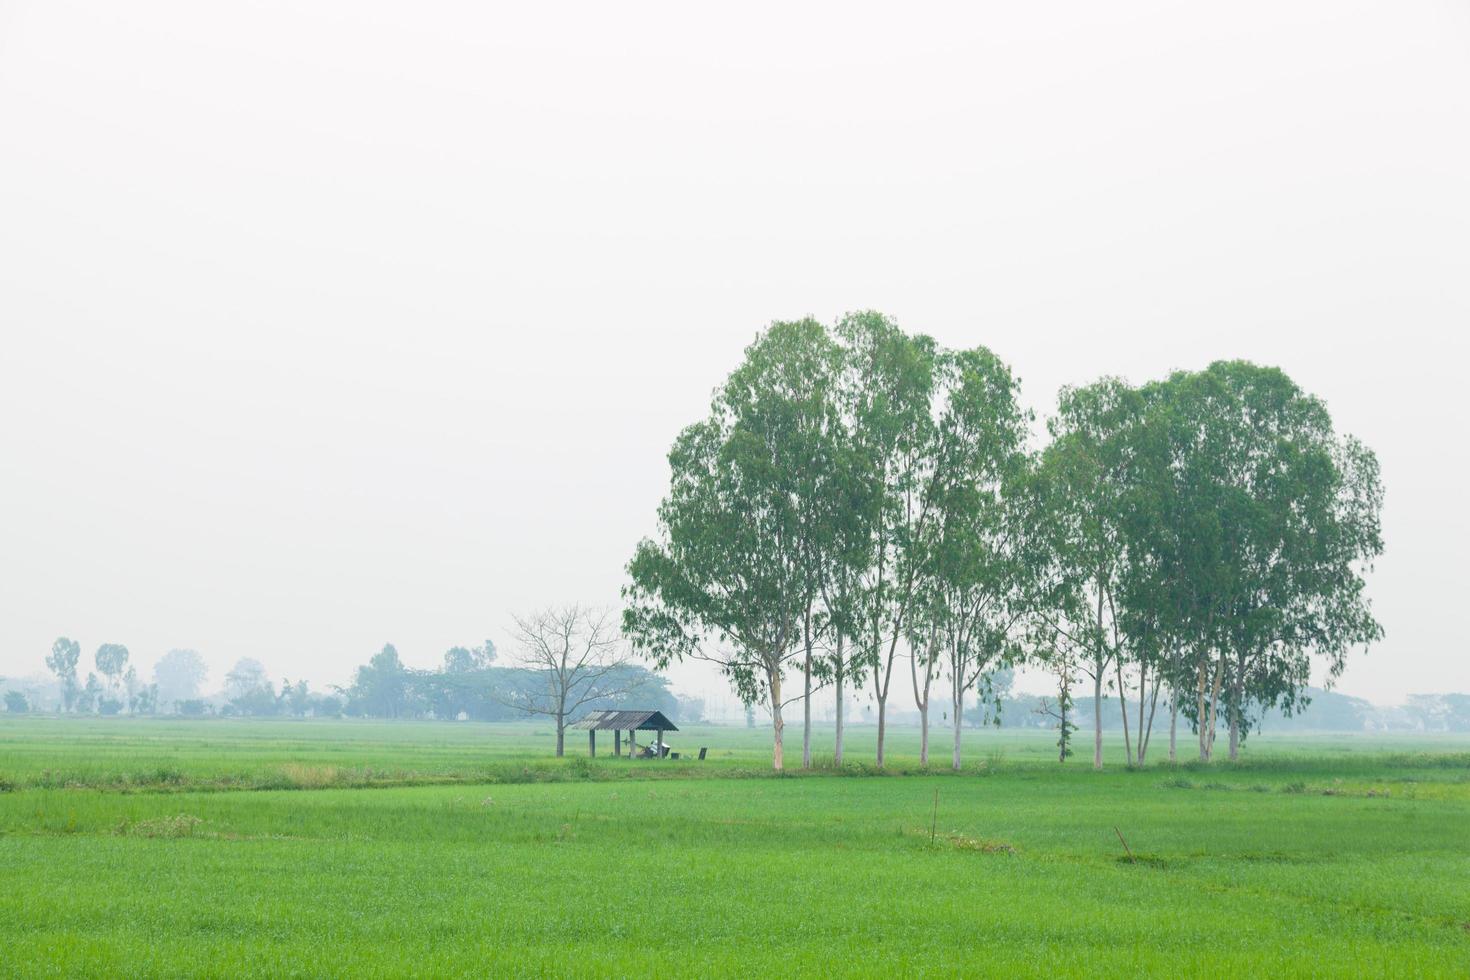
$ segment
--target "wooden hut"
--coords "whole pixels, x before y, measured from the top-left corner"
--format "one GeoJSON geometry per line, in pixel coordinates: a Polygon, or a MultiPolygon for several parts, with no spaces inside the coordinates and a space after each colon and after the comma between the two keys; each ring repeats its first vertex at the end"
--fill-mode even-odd
{"type": "Polygon", "coordinates": [[[655,731],[655,756],[660,759],[665,755],[664,732],[678,731],[677,727],[659,711],[618,710],[599,710],[590,713],[569,727],[589,731],[589,756],[596,756],[596,735],[598,731],[612,731],[614,735],[614,755],[622,755],[622,733],[626,731],[629,735],[629,756],[636,755],[636,732],[641,731],[655,731]]]}

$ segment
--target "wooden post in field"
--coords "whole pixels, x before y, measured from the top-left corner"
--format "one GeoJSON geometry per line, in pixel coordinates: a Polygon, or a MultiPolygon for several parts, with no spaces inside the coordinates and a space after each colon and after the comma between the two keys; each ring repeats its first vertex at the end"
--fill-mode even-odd
{"type": "Polygon", "coordinates": [[[589,757],[596,757],[596,734],[595,730],[589,730],[589,757]]]}
{"type": "Polygon", "coordinates": [[[614,733],[614,747],[615,757],[621,757],[621,730],[615,728],[614,733]]]}

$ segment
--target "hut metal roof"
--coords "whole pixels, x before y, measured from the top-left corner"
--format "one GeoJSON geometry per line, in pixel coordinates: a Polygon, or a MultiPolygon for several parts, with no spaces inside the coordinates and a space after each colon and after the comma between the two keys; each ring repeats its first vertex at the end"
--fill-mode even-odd
{"type": "Polygon", "coordinates": [[[599,710],[590,713],[568,727],[575,729],[592,730],[623,730],[678,731],[677,727],[659,711],[599,710]]]}

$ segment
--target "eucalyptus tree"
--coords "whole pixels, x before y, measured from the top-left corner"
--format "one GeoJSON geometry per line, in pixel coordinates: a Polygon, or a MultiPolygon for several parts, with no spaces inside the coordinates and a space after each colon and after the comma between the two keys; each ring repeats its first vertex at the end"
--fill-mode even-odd
{"type": "Polygon", "coordinates": [[[943,542],[936,554],[936,572],[943,626],[939,642],[949,677],[953,729],[952,768],[959,771],[962,764],[962,739],[966,694],[977,689],[982,700],[990,700],[989,678],[996,670],[1016,664],[1024,658],[1018,630],[1022,629],[1031,610],[1032,572],[1038,566],[1023,527],[1019,496],[1028,462],[1018,446],[1028,417],[1015,417],[1010,454],[989,477],[955,488],[946,508],[952,516],[943,542]]]}
{"type": "Polygon", "coordinates": [[[80,690],[77,675],[77,668],[81,651],[79,643],[66,637],[58,637],[53,643],[51,651],[46,657],[46,665],[57,677],[61,691],[64,712],[72,711],[80,690]]]}
{"type": "Polygon", "coordinates": [[[191,649],[175,649],[169,651],[156,662],[153,669],[153,676],[160,702],[170,707],[170,711],[179,702],[196,698],[208,673],[207,665],[199,653],[191,649]]]}
{"type": "Polygon", "coordinates": [[[855,563],[850,606],[854,641],[878,706],[877,765],[884,766],[888,697],[901,642],[907,642],[911,655],[911,672],[924,730],[922,754],[927,763],[929,695],[949,614],[947,606],[946,553],[962,546],[971,507],[979,506],[1013,463],[1025,438],[1026,416],[1016,403],[1017,383],[1008,368],[986,348],[945,352],[927,335],[910,336],[882,314],[867,312],[847,316],[836,327],[846,357],[838,398],[852,453],[859,462],[853,469],[854,482],[864,486],[864,554],[855,563]]]}
{"type": "Polygon", "coordinates": [[[1135,555],[1126,532],[1134,469],[1131,434],[1144,412],[1144,402],[1137,391],[1118,379],[1107,378],[1088,386],[1063,388],[1056,414],[1047,422],[1052,441],[1043,451],[1031,489],[1027,525],[1043,546],[1037,561],[1036,612],[1040,634],[1050,637],[1054,657],[1067,659],[1067,670],[1086,674],[1093,683],[1093,766],[1102,769],[1102,707],[1104,692],[1128,654],[1128,639],[1119,617],[1119,588],[1135,555]]]}
{"type": "Polygon", "coordinates": [[[100,645],[94,656],[95,666],[107,679],[109,693],[116,691],[118,684],[129,659],[129,650],[121,644],[113,644],[109,643],[100,645]]]}
{"type": "Polygon", "coordinates": [[[935,455],[929,492],[934,519],[932,537],[924,539],[915,630],[911,630],[911,672],[921,720],[921,762],[928,763],[930,691],[934,675],[946,660],[950,674],[954,732],[952,767],[959,769],[964,697],[990,672],[1016,659],[1011,633],[1024,609],[1026,565],[1013,494],[1026,462],[1023,450],[1031,416],[1017,403],[1018,385],[1009,368],[986,348],[941,353],[936,372],[941,403],[931,450],[935,455]]]}
{"type": "Polygon", "coordinates": [[[683,430],[668,457],[672,473],[669,494],[660,505],[658,538],[641,541],[628,568],[631,581],[625,588],[624,630],[636,649],[660,666],[688,657],[716,663],[744,703],[767,702],[773,720],[773,768],[784,768],[784,675],[791,658],[802,653],[808,721],[805,739],[809,760],[810,677],[819,666],[816,646],[829,619],[820,609],[830,545],[837,535],[827,525],[838,503],[831,480],[840,422],[832,408],[832,386],[840,361],[837,349],[820,323],[805,320],[771,325],[747,350],[745,360],[716,394],[708,418],[683,430]]]}
{"type": "Polygon", "coordinates": [[[1383,634],[1365,596],[1365,574],[1382,550],[1380,519],[1383,495],[1376,456],[1357,440],[1336,433],[1324,403],[1305,393],[1280,370],[1237,361],[1217,362],[1202,372],[1175,375],[1170,381],[1176,498],[1189,532],[1159,542],[1164,561],[1179,568],[1178,620],[1188,626],[1195,698],[1187,710],[1198,730],[1201,759],[1211,759],[1220,709],[1226,712],[1232,759],[1251,724],[1250,707],[1293,710],[1303,705],[1312,657],[1323,658],[1329,680],[1341,674],[1348,650],[1375,642],[1383,634]]]}
{"type": "Polygon", "coordinates": [[[836,327],[846,356],[839,398],[853,450],[861,461],[859,471],[872,489],[865,551],[850,599],[854,622],[854,640],[864,673],[869,675],[878,709],[876,764],[884,766],[887,706],[898,645],[908,633],[924,559],[924,540],[934,519],[930,481],[933,460],[936,345],[928,336],[911,337],[885,316],[872,311],[848,315],[836,327]]]}

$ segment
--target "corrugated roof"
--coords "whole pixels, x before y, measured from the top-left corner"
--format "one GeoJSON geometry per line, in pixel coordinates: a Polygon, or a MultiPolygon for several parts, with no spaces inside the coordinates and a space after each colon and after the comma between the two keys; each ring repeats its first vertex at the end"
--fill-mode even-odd
{"type": "Polygon", "coordinates": [[[608,710],[601,710],[591,712],[578,721],[569,726],[574,729],[593,730],[647,730],[678,731],[677,727],[660,711],[608,710]]]}

